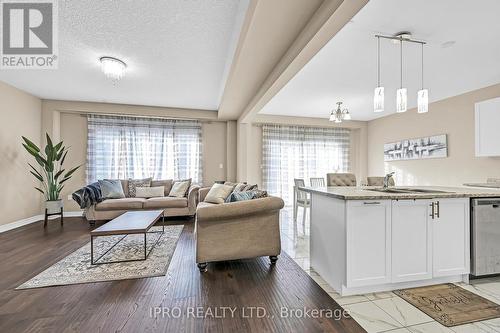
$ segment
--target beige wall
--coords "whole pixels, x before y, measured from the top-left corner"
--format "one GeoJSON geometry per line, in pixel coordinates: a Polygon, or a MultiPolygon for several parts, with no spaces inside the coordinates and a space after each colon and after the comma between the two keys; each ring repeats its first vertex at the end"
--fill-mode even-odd
{"type": "MultiPolygon", "coordinates": [[[[83,165],[67,183],[61,195],[64,201],[66,211],[75,211],[79,209],[77,204],[67,198],[72,192],[86,184],[86,172],[87,126],[86,113],[107,113],[120,114],[120,106],[113,104],[92,103],[57,101],[43,101],[43,124],[44,130],[58,137],[71,147],[65,164],[69,166],[83,165]]],[[[192,119],[200,119],[202,123],[203,167],[203,185],[210,185],[216,180],[223,180],[235,177],[236,169],[236,155],[235,150],[236,135],[235,122],[213,121],[203,113],[186,111],[184,115],[192,119]]],[[[179,117],[179,113],[173,113],[167,108],[158,108],[123,106],[121,114],[152,116],[179,117]]],[[[207,116],[211,116],[210,111],[207,116]]]]}
{"type": "Polygon", "coordinates": [[[370,176],[380,176],[387,172],[395,171],[397,185],[460,185],[466,182],[485,182],[487,177],[500,177],[500,158],[475,157],[474,110],[474,103],[480,101],[500,96],[500,84],[430,104],[429,113],[425,114],[418,114],[414,108],[403,114],[397,114],[375,120],[368,123],[368,170],[370,176]],[[448,158],[435,159],[387,162],[383,162],[383,147],[384,143],[410,138],[435,135],[448,134],[448,158]]]}
{"type": "Polygon", "coordinates": [[[41,100],[0,81],[0,123],[2,127],[0,134],[0,152],[2,157],[0,161],[0,171],[3,196],[0,202],[0,225],[9,223],[40,214],[41,210],[40,198],[41,194],[34,189],[38,184],[29,173],[28,161],[36,166],[36,162],[31,160],[28,154],[21,145],[21,136],[26,136],[36,144],[40,146],[41,132],[41,100]]]}

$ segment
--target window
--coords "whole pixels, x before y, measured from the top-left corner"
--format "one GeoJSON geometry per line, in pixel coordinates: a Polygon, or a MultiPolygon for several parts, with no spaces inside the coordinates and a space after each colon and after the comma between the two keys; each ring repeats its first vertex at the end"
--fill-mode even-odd
{"type": "Polygon", "coordinates": [[[132,178],[136,179],[151,177],[155,179],[181,179],[192,178],[194,183],[202,183],[201,154],[201,123],[197,121],[171,120],[172,119],[108,116],[89,114],[88,119],[87,172],[87,179],[89,183],[101,179],[123,179],[132,178]]]}
{"type": "Polygon", "coordinates": [[[263,186],[270,193],[282,197],[287,205],[292,204],[293,194],[294,178],[303,178],[308,185],[310,177],[326,177],[326,173],[337,172],[348,172],[349,166],[350,129],[338,128],[322,128],[274,125],[263,125],[263,186]]]}

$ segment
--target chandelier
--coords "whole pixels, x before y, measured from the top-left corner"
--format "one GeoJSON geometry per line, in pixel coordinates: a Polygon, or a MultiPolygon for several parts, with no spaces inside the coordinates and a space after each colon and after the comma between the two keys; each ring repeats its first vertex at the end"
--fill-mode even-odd
{"type": "Polygon", "coordinates": [[[351,120],[351,116],[347,108],[342,109],[341,106],[344,102],[337,102],[337,108],[331,111],[331,112],[329,120],[336,123],[340,123],[344,120],[351,120]]]}

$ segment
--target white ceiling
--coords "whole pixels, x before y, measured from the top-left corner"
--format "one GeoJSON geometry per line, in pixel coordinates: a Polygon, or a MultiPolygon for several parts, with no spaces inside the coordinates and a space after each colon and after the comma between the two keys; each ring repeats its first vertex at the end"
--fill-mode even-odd
{"type": "MultiPolygon", "coordinates": [[[[373,91],[377,84],[376,69],[377,42],[373,35],[379,33],[391,35],[401,31],[413,32],[413,38],[427,41],[425,48],[425,87],[429,89],[430,102],[439,100],[500,82],[500,21],[497,16],[500,11],[500,0],[371,0],[296,76],[261,110],[262,114],[328,118],[329,113],[337,101],[343,101],[349,109],[354,120],[369,120],[395,113],[396,91],[399,87],[400,75],[399,46],[388,40],[381,40],[381,68],[382,84],[385,88],[385,112],[380,114],[373,113],[373,91]],[[447,41],[456,41],[452,47],[442,47],[447,41]]],[[[420,59],[421,54],[420,45],[404,43],[403,85],[408,89],[409,107],[416,107],[416,95],[421,83],[420,59]]]]}
{"type": "Polygon", "coordinates": [[[44,99],[72,100],[216,110],[218,107],[249,0],[205,0],[201,1],[171,0],[126,1],[106,0],[59,1],[59,68],[55,70],[0,70],[1,80],[44,99]],[[100,69],[98,58],[105,55],[119,58],[125,61],[128,66],[125,77],[115,85],[105,78],[100,69]]]}

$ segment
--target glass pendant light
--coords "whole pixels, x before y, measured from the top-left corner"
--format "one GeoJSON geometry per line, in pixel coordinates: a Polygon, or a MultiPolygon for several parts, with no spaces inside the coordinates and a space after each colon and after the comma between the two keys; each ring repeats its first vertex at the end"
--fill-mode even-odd
{"type": "Polygon", "coordinates": [[[423,48],[424,44],[421,44],[422,53],[421,58],[422,63],[421,66],[421,71],[422,89],[418,91],[417,95],[418,109],[418,113],[427,113],[428,111],[428,90],[423,88],[424,86],[424,53],[423,48]]]}
{"type": "Polygon", "coordinates": [[[378,80],[378,84],[374,91],[374,112],[378,113],[379,112],[383,112],[384,110],[384,87],[381,87],[380,80],[380,37],[377,36],[377,43],[378,55],[377,59],[378,67],[377,74],[378,80]]]}
{"type": "Polygon", "coordinates": [[[403,51],[403,38],[400,38],[400,67],[401,65],[400,72],[400,89],[397,90],[397,101],[396,110],[398,113],[402,113],[407,111],[407,89],[402,87],[403,77],[403,55],[402,57],[403,51]]]}

